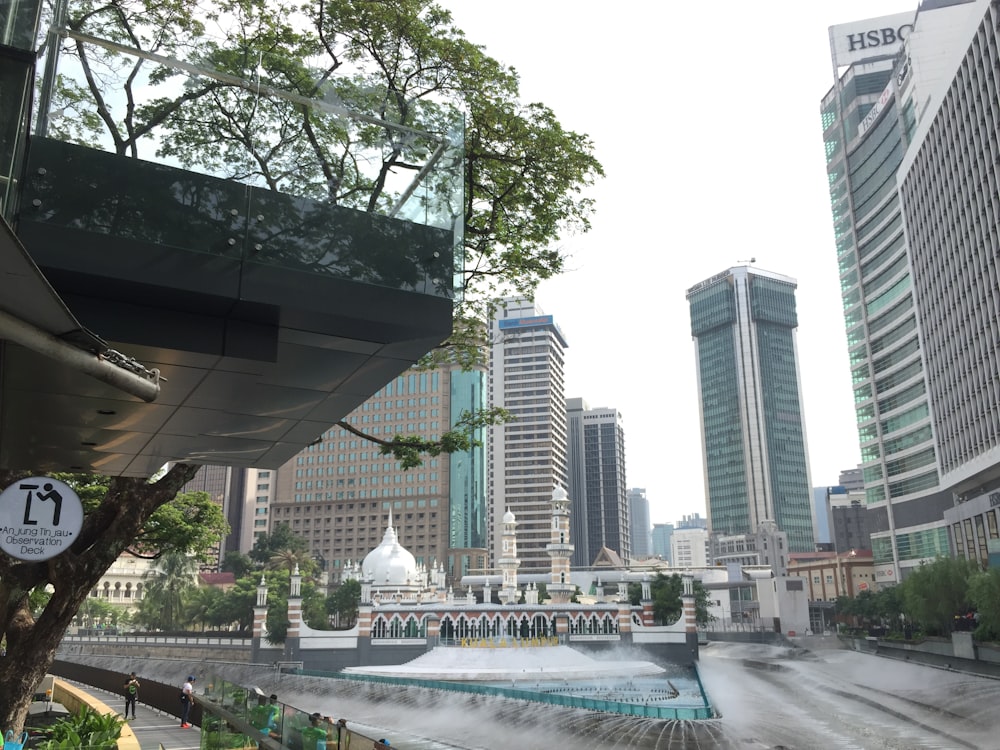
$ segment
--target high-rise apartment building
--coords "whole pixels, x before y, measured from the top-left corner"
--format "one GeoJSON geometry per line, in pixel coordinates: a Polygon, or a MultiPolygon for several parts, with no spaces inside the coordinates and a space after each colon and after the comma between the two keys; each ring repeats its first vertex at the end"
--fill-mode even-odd
{"type": "MultiPolygon", "coordinates": [[[[567,427],[564,376],[564,351],[567,342],[552,315],[546,315],[531,302],[521,299],[509,299],[499,302],[491,326],[491,344],[489,374],[490,405],[506,408],[517,420],[489,428],[489,511],[493,562],[502,556],[500,532],[507,509],[515,514],[518,526],[518,552],[521,572],[549,572],[552,563],[545,547],[551,542],[551,497],[555,487],[568,488],[567,459],[567,427]]],[[[571,521],[579,506],[572,496],[571,521]]]]}
{"type": "Polygon", "coordinates": [[[426,457],[421,467],[404,471],[397,460],[380,452],[378,445],[361,437],[360,433],[383,439],[412,434],[432,441],[451,428],[465,411],[474,412],[484,405],[485,371],[463,371],[459,365],[445,365],[432,370],[411,369],[383,387],[344,419],[352,429],[335,424],[318,440],[278,470],[276,499],[271,508],[271,524],[288,523],[296,534],[304,537],[335,583],[346,564],[362,560],[379,543],[391,517],[397,535],[421,565],[443,566],[452,581],[486,564],[486,482],[485,435],[476,436],[481,444],[465,452],[426,457]]]}
{"type": "Polygon", "coordinates": [[[772,521],[786,534],[790,551],[813,551],[813,515],[804,423],[800,394],[795,337],[797,322],[794,279],[748,266],[739,266],[723,271],[687,290],[693,337],[695,341],[709,527],[712,532],[725,535],[755,534],[762,523],[772,521]]]}
{"type": "Polygon", "coordinates": [[[925,0],[917,11],[833,26],[830,33],[835,82],[821,104],[837,253],[861,451],[866,506],[877,584],[896,583],[921,562],[950,551],[944,513],[953,503],[953,490],[972,489],[982,482],[971,480],[996,442],[995,328],[996,324],[996,157],[989,147],[997,138],[995,113],[964,103],[965,98],[995,102],[995,46],[976,29],[990,3],[961,0],[925,0]],[[965,78],[947,95],[960,66],[965,78]]]}
{"type": "Polygon", "coordinates": [[[226,551],[237,550],[244,554],[253,549],[258,538],[270,532],[270,521],[271,505],[276,498],[277,478],[277,470],[249,469],[234,469],[231,482],[230,504],[227,516],[232,530],[226,544],[226,551]]]}
{"type": "Polygon", "coordinates": [[[629,509],[629,521],[632,555],[632,559],[641,559],[649,557],[653,554],[649,508],[649,502],[644,488],[631,488],[626,491],[626,496],[629,509]]]}
{"type": "Polygon", "coordinates": [[[621,414],[613,408],[590,408],[582,398],[567,399],[569,494],[573,504],[572,537],[575,548],[572,564],[579,567],[592,565],[602,546],[614,550],[626,562],[632,557],[630,518],[626,486],[623,424],[621,414]]]}

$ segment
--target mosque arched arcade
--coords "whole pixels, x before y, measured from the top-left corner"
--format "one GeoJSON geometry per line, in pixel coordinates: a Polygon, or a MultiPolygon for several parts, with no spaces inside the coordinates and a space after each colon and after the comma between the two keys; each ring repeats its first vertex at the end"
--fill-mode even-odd
{"type": "Polygon", "coordinates": [[[587,651],[607,650],[612,647],[637,645],[652,656],[683,665],[697,660],[698,638],[695,622],[692,579],[685,577],[682,617],[669,626],[654,626],[649,575],[643,575],[641,604],[631,606],[624,575],[610,593],[586,598],[587,603],[571,602],[576,588],[570,579],[569,498],[560,487],[552,495],[551,541],[546,547],[553,565],[545,583],[546,601],[539,601],[539,581],[522,582],[518,575],[516,517],[509,510],[503,518],[502,557],[497,562],[500,575],[480,577],[460,591],[446,588],[443,568],[418,566],[413,555],[400,544],[391,517],[381,543],[360,562],[348,565],[343,578],[361,583],[358,623],[350,630],[324,631],[310,629],[301,619],[301,578],[296,570],[292,575],[288,608],[289,625],[284,647],[270,647],[264,633],[267,594],[263,579],[258,591],[253,638],[254,662],[301,662],[305,669],[335,671],[346,667],[401,664],[440,646],[481,649],[501,649],[565,645],[587,651]]]}

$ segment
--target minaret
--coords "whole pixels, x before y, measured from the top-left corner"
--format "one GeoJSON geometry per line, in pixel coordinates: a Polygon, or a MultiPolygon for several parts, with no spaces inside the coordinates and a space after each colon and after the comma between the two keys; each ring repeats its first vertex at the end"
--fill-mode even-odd
{"type": "Polygon", "coordinates": [[[256,603],[253,609],[253,626],[251,644],[251,651],[255,662],[259,662],[258,656],[261,646],[262,641],[266,635],[267,602],[268,592],[268,588],[264,574],[262,573],[257,589],[256,603]]]}
{"type": "Polygon", "coordinates": [[[517,573],[520,562],[517,556],[517,550],[516,529],[517,523],[515,515],[508,509],[503,518],[502,547],[501,546],[502,555],[497,564],[502,569],[503,580],[499,596],[500,601],[505,604],[511,604],[516,602],[518,597],[518,590],[517,573]]]}
{"type": "Polygon", "coordinates": [[[551,504],[552,508],[551,541],[545,548],[551,559],[551,582],[548,586],[548,594],[553,604],[567,604],[577,588],[570,581],[570,560],[574,547],[570,542],[570,520],[569,499],[565,490],[557,486],[552,494],[551,504]]]}

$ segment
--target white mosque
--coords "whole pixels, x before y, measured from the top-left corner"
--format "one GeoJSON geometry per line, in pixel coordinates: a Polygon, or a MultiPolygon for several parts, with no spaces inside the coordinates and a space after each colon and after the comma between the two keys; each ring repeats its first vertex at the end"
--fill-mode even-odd
{"type": "Polygon", "coordinates": [[[254,662],[275,660],[301,662],[306,669],[328,670],[403,664],[441,647],[453,647],[477,654],[502,653],[511,664],[512,649],[571,647],[588,651],[605,651],[616,646],[641,645],[645,650],[680,664],[696,661],[698,637],[695,622],[692,580],[686,577],[682,618],[670,626],[654,626],[649,576],[643,577],[641,604],[630,605],[625,576],[618,581],[614,593],[588,598],[588,603],[573,603],[576,586],[570,578],[570,503],[566,491],[557,487],[552,494],[551,538],[547,548],[551,561],[544,601],[539,601],[539,589],[534,581],[522,585],[518,575],[516,517],[510,510],[503,516],[502,555],[497,564],[501,575],[481,577],[458,592],[446,587],[443,568],[418,565],[413,555],[401,545],[390,518],[381,543],[360,562],[349,566],[343,577],[361,583],[357,625],[346,631],[311,630],[301,619],[301,579],[297,572],[292,576],[288,609],[289,626],[283,648],[268,646],[264,631],[267,592],[262,580],[255,609],[254,662]]]}

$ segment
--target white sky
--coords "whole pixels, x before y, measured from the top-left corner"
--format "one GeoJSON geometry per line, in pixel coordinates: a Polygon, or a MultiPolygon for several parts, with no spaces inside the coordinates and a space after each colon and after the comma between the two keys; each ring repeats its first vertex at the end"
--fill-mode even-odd
{"type": "Polygon", "coordinates": [[[837,483],[839,471],[857,466],[859,458],[818,105],[832,84],[828,26],[915,10],[917,0],[792,0],[610,3],[591,0],[440,0],[469,39],[520,73],[522,99],[549,105],[565,128],[590,135],[607,175],[592,192],[597,208],[589,234],[562,238],[570,272],[542,285],[535,300],[554,317],[569,341],[566,369],[567,397],[583,397],[591,407],[616,407],[624,417],[628,487],[646,487],[652,522],[674,522],[690,512],[706,516],[694,351],[685,292],[698,282],[753,257],[757,267],[797,279],[799,362],[813,487],[837,483]]]}

